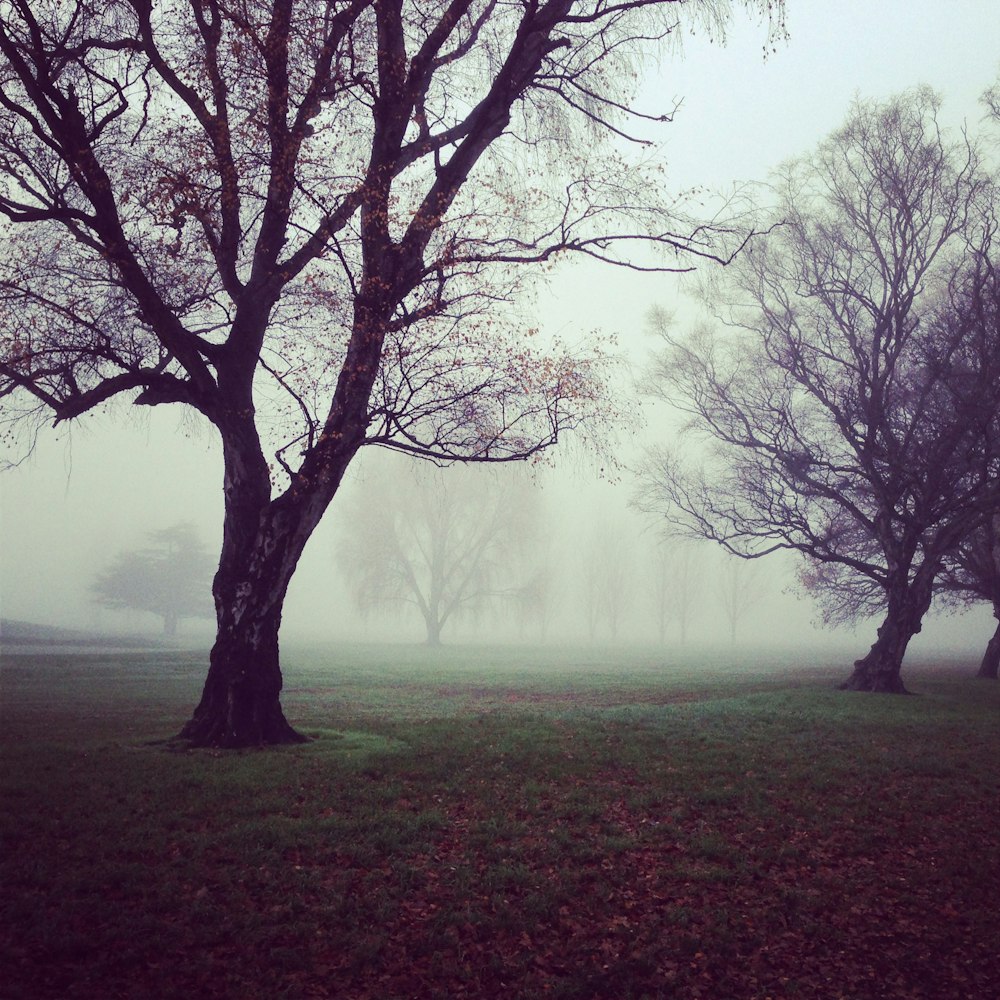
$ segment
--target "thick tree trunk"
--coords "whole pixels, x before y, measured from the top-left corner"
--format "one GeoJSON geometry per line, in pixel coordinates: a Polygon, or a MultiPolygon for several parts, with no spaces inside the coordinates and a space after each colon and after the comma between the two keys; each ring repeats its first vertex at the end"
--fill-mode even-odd
{"type": "Polygon", "coordinates": [[[304,742],[306,738],[295,731],[285,718],[280,702],[282,683],[278,636],[286,590],[305,545],[336,490],[348,461],[325,467],[325,477],[310,484],[304,478],[281,497],[271,501],[269,475],[253,433],[240,441],[226,441],[225,520],[222,553],[213,586],[218,628],[207,677],[200,702],[178,738],[192,745],[233,748],[304,742]]]}
{"type": "Polygon", "coordinates": [[[434,617],[429,615],[425,617],[426,635],[426,645],[433,647],[437,647],[441,645],[441,623],[434,617]]]}
{"type": "Polygon", "coordinates": [[[1000,667],[1000,623],[987,645],[983,658],[976,676],[985,679],[997,680],[1000,667]]]}
{"type": "Polygon", "coordinates": [[[918,580],[909,583],[903,580],[889,589],[887,614],[878,631],[876,640],[865,657],[855,661],[852,675],[838,687],[842,690],[903,694],[908,693],[901,678],[901,668],[909,641],[921,630],[923,617],[930,605],[933,574],[920,571],[918,580]]]}
{"type": "Polygon", "coordinates": [[[232,614],[220,629],[211,653],[209,671],[201,699],[191,719],[180,733],[180,738],[194,745],[232,748],[304,742],[306,738],[295,731],[285,718],[280,702],[282,679],[279,661],[278,636],[280,609],[263,614],[249,613],[238,620],[232,614]]]}

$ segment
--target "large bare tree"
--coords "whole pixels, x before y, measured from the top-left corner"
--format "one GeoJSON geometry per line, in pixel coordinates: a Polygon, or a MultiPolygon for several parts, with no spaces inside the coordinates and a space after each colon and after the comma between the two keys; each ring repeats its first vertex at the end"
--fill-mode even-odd
{"type": "Polygon", "coordinates": [[[991,253],[995,229],[991,188],[968,141],[952,141],[938,128],[936,96],[920,89],[883,104],[857,102],[847,122],[810,157],[790,165],[781,180],[778,228],[752,248],[714,290],[719,322],[687,339],[674,339],[655,370],[652,389],[685,409],[710,448],[701,468],[665,450],[650,458],[640,502],[694,535],[711,538],[735,554],[753,558],[777,549],[795,549],[819,565],[816,583],[831,585],[844,607],[861,607],[876,593],[885,615],[876,640],[844,686],[863,690],[903,692],[900,668],[909,639],[920,630],[943,559],[996,504],[1000,399],[1000,335],[993,315],[979,308],[993,280],[991,253]]]}
{"type": "Polygon", "coordinates": [[[201,414],[218,431],[224,456],[225,538],[213,588],[219,629],[201,701],[180,735],[195,744],[235,746],[298,740],[280,708],[279,626],[285,592],[300,556],[359,447],[378,444],[440,461],[523,460],[601,412],[604,389],[600,358],[534,344],[515,314],[501,308],[518,294],[526,270],[570,251],[623,265],[635,247],[651,248],[642,267],[688,268],[695,257],[728,259],[741,238],[724,227],[699,225],[661,197],[637,158],[621,159],[630,133],[670,117],[629,110],[641,61],[675,30],[680,15],[718,20],[727,12],[725,0],[695,2],[578,0],[8,0],[0,6],[1,395],[6,418],[33,429],[45,415],[66,422],[117,398],[143,405],[182,404],[201,414]]]}

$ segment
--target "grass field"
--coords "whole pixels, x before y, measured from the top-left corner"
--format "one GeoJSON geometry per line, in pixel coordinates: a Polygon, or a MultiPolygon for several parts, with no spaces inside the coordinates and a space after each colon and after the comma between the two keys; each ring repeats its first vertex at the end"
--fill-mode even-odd
{"type": "Polygon", "coordinates": [[[736,667],[725,657],[666,662],[655,652],[453,647],[436,656],[421,647],[349,647],[286,651],[286,713],[314,742],[270,752],[172,752],[152,742],[176,732],[199,694],[205,657],[167,650],[7,656],[2,665],[3,806],[0,855],[0,996],[5,1000],[56,998],[527,998],[908,998],[986,1000],[1000,996],[1000,958],[996,945],[1000,860],[1000,687],[971,677],[973,665],[908,665],[909,698],[836,693],[844,662],[806,670],[788,656],[736,667]]]}

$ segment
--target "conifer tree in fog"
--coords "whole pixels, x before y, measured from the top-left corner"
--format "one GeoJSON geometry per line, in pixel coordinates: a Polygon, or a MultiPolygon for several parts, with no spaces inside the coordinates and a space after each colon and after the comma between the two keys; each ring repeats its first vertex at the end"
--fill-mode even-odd
{"type": "Polygon", "coordinates": [[[210,618],[214,616],[211,589],[213,562],[192,524],[183,523],[148,534],[149,545],[141,549],[122,552],[98,573],[91,586],[93,601],[104,607],[116,610],[136,610],[150,613],[162,618],[164,635],[175,636],[179,622],[186,618],[210,618]]]}

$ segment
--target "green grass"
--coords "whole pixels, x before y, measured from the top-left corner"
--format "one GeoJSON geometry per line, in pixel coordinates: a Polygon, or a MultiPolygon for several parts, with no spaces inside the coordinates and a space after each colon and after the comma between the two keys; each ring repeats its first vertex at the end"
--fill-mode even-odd
{"type": "Polygon", "coordinates": [[[267,752],[172,752],[154,743],[179,729],[200,692],[204,659],[179,651],[7,657],[2,668],[3,809],[0,818],[0,993],[4,1000],[99,998],[459,997],[960,998],[1000,996],[1000,962],[993,942],[1000,871],[1000,688],[971,677],[972,668],[920,663],[905,671],[916,698],[834,692],[844,664],[805,669],[792,658],[736,666],[722,658],[667,662],[656,652],[454,647],[436,655],[422,647],[351,647],[286,651],[286,713],[314,742],[267,752]]]}

